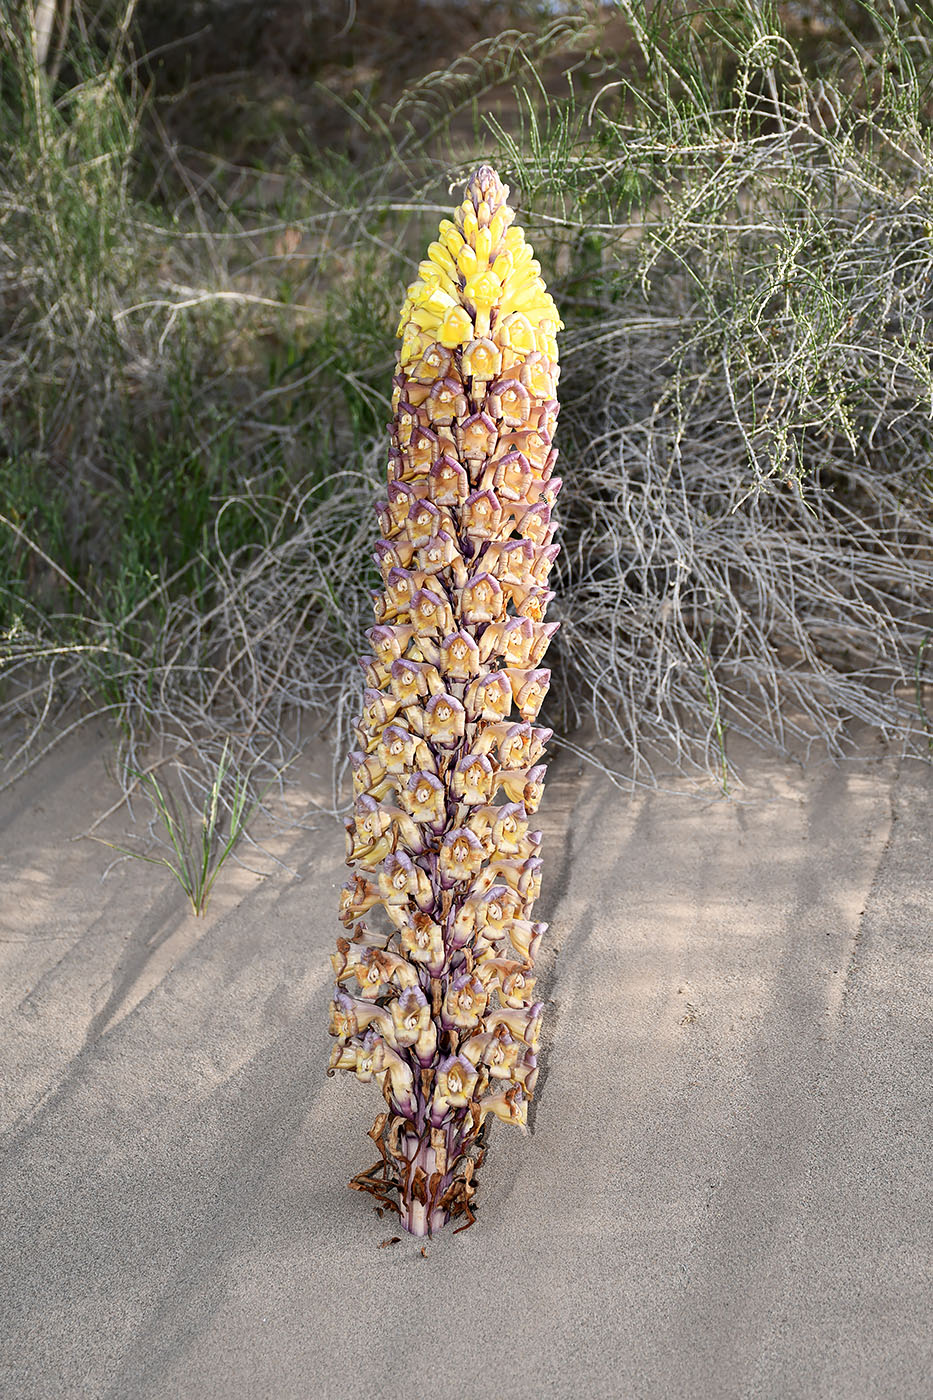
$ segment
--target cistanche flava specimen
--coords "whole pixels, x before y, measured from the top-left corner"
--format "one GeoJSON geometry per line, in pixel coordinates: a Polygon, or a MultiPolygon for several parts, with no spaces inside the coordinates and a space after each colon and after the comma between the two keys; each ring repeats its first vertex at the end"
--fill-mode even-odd
{"type": "Polygon", "coordinates": [[[348,862],[356,871],[342,891],[341,920],[353,937],[338,939],[330,1030],[338,1038],[329,1065],[378,1082],[389,1105],[371,1129],[381,1160],[350,1183],[398,1210],[405,1229],[427,1235],[461,1212],[472,1222],[473,1177],[487,1115],[524,1127],[535,1083],[542,1002],[535,1000],[533,964],[545,927],[530,916],[540,885],[539,832],[529,829],[542,794],[543,750],[552,732],[535,724],[550,678],[540,663],[557,623],[545,623],[549,571],[558,551],[551,512],[561,484],[553,475],[559,317],[497,173],[485,164],[471,177],[453,222],[444,220],[404,304],[399,328],[402,344],[394,386],[386,500],[377,505],[382,532],[376,555],[384,586],[375,599],[357,752],[351,755],[356,793],[353,817],[346,820],[348,862]]]}

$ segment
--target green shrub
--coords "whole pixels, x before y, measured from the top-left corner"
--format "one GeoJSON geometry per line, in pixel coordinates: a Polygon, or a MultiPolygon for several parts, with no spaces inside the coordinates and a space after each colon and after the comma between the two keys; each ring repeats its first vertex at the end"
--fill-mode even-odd
{"type": "Polygon", "coordinates": [[[70,723],[102,710],[118,718],[127,767],[143,769],[142,746],[155,737],[214,771],[228,734],[234,767],[279,766],[299,742],[302,716],[346,726],[357,683],[352,661],[369,610],[368,579],[357,572],[375,530],[368,504],[379,475],[394,353],[393,310],[450,186],[486,155],[528,199],[528,229],[565,317],[560,443],[566,485],[554,676],[563,680],[564,725],[587,720],[627,749],[636,775],[648,776],[656,757],[728,778],[728,735],[739,731],[781,751],[798,741],[841,751],[860,719],[912,752],[927,752],[931,572],[930,369],[933,203],[929,80],[933,23],[919,11],[841,2],[821,34],[749,0],[689,14],[682,4],[624,2],[625,34],[602,14],[556,16],[525,7],[444,69],[409,75],[407,90],[346,97],[346,139],[322,148],[282,121],[252,168],[187,142],[174,126],[175,94],[145,94],[123,37],[107,43],[76,25],[56,83],[46,81],[8,21],[0,109],[0,230],[7,314],[0,330],[0,610],[5,628],[3,714],[26,727],[8,781],[70,723]]]}

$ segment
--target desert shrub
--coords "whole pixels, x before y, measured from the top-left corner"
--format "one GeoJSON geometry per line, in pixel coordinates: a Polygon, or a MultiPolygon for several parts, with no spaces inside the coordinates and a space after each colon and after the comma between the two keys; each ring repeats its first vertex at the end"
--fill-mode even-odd
{"type": "MultiPolygon", "coordinates": [[[[931,151],[923,61],[929,54],[930,26],[875,14],[877,48],[857,70],[808,76],[791,44],[752,7],[697,44],[693,28],[662,55],[647,29],[645,8],[625,5],[649,70],[624,104],[608,89],[594,97],[588,114],[603,138],[588,155],[575,211],[557,214],[576,265],[579,238],[592,241],[591,266],[578,293],[570,285],[562,303],[573,327],[565,360],[563,446],[570,478],[558,664],[574,714],[589,716],[644,764],[650,751],[725,773],[725,734],[731,728],[782,751],[790,741],[842,751],[858,718],[916,752],[927,751],[928,727],[923,698],[931,617],[933,484],[928,465],[932,395],[928,329],[933,302],[931,151]],[[618,209],[616,190],[638,188],[635,207],[618,209]],[[717,73],[725,50],[733,57],[726,92],[717,73]]],[[[512,166],[526,168],[527,156],[511,141],[512,166]]],[[[548,178],[546,162],[538,162],[525,179],[548,178]]]]}
{"type": "MultiPolygon", "coordinates": [[[[75,25],[56,82],[38,73],[25,35],[10,27],[2,75],[0,241],[6,314],[0,330],[0,549],[5,676],[0,705],[21,731],[5,752],[8,782],[62,733],[96,713],[115,717],[128,772],[152,745],[213,765],[230,735],[235,764],[279,769],[312,724],[347,724],[359,683],[353,660],[369,608],[368,557],[394,354],[394,309],[449,189],[486,155],[521,194],[522,214],[564,317],[561,445],[564,523],[551,713],[565,731],[584,720],[625,750],[636,778],[672,762],[728,779],[728,733],[741,732],[780,751],[800,741],[842,751],[858,718],[910,751],[927,753],[930,607],[929,343],[931,187],[928,74],[933,26],[923,14],[853,3],[823,10],[736,2],[695,13],[668,1],[564,15],[523,6],[434,72],[396,73],[392,90],[342,88],[349,138],[310,143],[287,114],[236,134],[237,157],[184,140],[182,92],[159,92],[159,64],[131,54],[131,30],[75,25]]],[[[203,113],[208,74],[193,85],[203,113]]]]}

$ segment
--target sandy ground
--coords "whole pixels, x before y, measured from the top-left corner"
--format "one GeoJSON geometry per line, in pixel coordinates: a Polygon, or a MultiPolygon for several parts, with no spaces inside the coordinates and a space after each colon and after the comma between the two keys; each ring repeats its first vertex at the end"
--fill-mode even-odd
{"type": "Polygon", "coordinates": [[[933,1388],[930,842],[933,772],[870,747],[842,767],[784,765],[753,757],[735,800],[659,791],[629,797],[565,754],[553,763],[545,807],[545,889],[539,910],[552,921],[546,1063],[530,1135],[495,1125],[472,1230],[380,1248],[393,1229],[344,1183],[373,1156],[365,1133],[380,1102],[375,1091],[324,1073],[337,888],[343,877],[343,831],[331,821],[277,837],[276,853],[295,871],[223,876],[207,920],[194,920],[167,873],[134,861],[101,878],[110,853],[74,836],[113,800],[104,737],[67,746],[3,799],[0,809],[0,1121],[4,1130],[0,1200],[0,1394],[13,1400],[68,1397],[309,1400],[584,1397],[811,1400],[928,1400],[933,1388]]]}

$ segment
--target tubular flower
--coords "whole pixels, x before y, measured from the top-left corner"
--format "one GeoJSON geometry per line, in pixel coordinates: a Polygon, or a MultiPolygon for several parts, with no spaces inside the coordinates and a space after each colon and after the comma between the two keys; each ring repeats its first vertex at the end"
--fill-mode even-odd
{"type": "Polygon", "coordinates": [[[341,895],[340,916],[349,936],[338,939],[330,1029],[337,1041],[328,1070],[344,1069],[380,1087],[388,1104],[371,1129],[382,1161],[350,1183],[400,1212],[402,1225],[415,1235],[430,1234],[458,1213],[472,1221],[473,1177],[489,1115],[524,1127],[536,1080],[541,1001],[534,1001],[533,961],[546,927],[531,917],[540,884],[539,833],[529,826],[541,798],[544,768],[540,760],[551,731],[535,724],[551,677],[540,664],[556,624],[544,622],[548,574],[557,552],[553,508],[562,483],[554,475],[558,369],[555,337],[562,324],[495,170],[483,165],[473,175],[452,221],[444,219],[401,309],[386,497],[376,508],[383,535],[374,551],[383,586],[373,597],[376,625],[366,633],[372,651],[360,661],[366,681],[352,764],[355,802],[345,827],[351,876],[341,895]]]}

